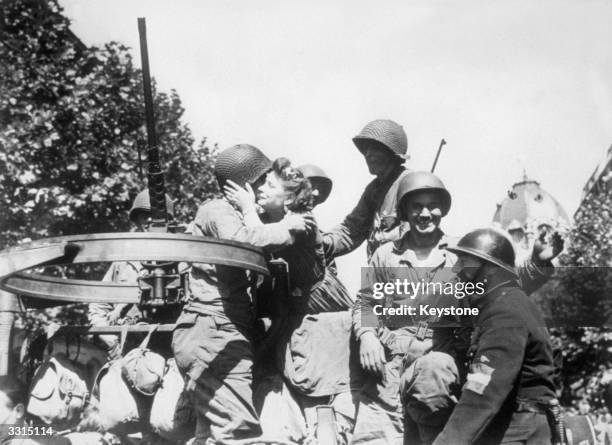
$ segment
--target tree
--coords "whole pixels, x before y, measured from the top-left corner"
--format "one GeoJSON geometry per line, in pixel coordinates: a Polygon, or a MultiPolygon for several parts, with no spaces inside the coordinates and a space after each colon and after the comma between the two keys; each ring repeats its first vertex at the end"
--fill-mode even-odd
{"type": "MultiPolygon", "coordinates": [[[[12,0],[1,3],[0,82],[0,247],[4,248],[26,238],[33,239],[57,235],[105,232],[129,229],[129,222],[124,218],[132,197],[146,185],[138,175],[139,147],[145,157],[144,105],[140,71],[134,68],[128,47],[113,41],[100,48],[87,48],[69,31],[69,22],[56,0],[12,0]]],[[[210,168],[215,154],[203,141],[196,150],[191,132],[181,120],[184,111],[178,94],[157,92],[153,86],[157,129],[168,192],[178,200],[178,216],[184,221],[194,214],[197,204],[218,191],[210,168]]]]}
{"type": "Polygon", "coordinates": [[[604,396],[607,389],[601,379],[612,367],[612,301],[611,297],[612,287],[612,194],[604,193],[587,195],[575,216],[574,226],[571,231],[567,251],[560,259],[560,266],[551,282],[540,291],[538,297],[540,303],[547,313],[550,325],[560,327],[554,331],[554,336],[561,346],[564,357],[563,375],[564,385],[563,399],[565,403],[575,403],[580,400],[587,400],[594,408],[603,408],[606,403],[604,396]]]}
{"type": "MultiPolygon", "coordinates": [[[[134,67],[128,47],[112,41],[100,47],[87,48],[69,29],[69,22],[57,0],[8,0],[0,3],[0,197],[0,249],[28,239],[84,233],[96,233],[130,230],[127,214],[132,199],[146,184],[146,163],[139,175],[139,149],[146,161],[146,137],[141,72],[134,67]]],[[[168,94],[157,91],[153,83],[156,124],[167,191],[177,202],[176,211],[179,222],[188,222],[194,215],[199,203],[218,192],[212,171],[216,149],[209,148],[204,139],[196,148],[190,128],[181,121],[184,110],[176,90],[168,94]]],[[[74,321],[83,321],[83,307],[66,310],[54,310],[52,316],[74,321]]],[[[107,265],[85,269],[87,279],[101,279],[107,265]]],[[[27,325],[34,327],[46,322],[48,318],[39,314],[24,320],[27,325]]],[[[83,277],[84,270],[67,269],[83,277]]]]}

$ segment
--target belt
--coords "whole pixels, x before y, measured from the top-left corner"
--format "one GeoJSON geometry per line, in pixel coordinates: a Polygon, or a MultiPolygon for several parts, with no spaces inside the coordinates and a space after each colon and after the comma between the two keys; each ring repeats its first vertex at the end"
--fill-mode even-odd
{"type": "MultiPolygon", "coordinates": [[[[427,339],[431,339],[433,336],[433,329],[424,329],[419,333],[417,328],[403,328],[402,330],[408,333],[405,337],[412,336],[416,338],[421,341],[427,339]]],[[[395,340],[398,335],[395,331],[388,328],[383,328],[379,333],[379,339],[382,344],[389,344],[395,340]]]]}
{"type": "Polygon", "coordinates": [[[551,442],[556,445],[568,445],[564,415],[558,400],[554,399],[546,402],[541,402],[517,399],[515,406],[515,412],[530,412],[545,415],[551,432],[551,442]]]}
{"type": "Polygon", "coordinates": [[[529,412],[542,414],[547,415],[549,408],[549,402],[540,402],[528,400],[516,400],[514,412],[529,412]]]}

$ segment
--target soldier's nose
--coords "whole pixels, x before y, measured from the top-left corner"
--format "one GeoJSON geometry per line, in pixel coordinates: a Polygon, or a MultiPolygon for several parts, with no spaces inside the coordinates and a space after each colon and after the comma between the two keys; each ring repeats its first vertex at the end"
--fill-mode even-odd
{"type": "Polygon", "coordinates": [[[431,213],[429,209],[427,207],[423,207],[420,212],[419,215],[420,218],[429,218],[431,217],[431,213]]]}
{"type": "Polygon", "coordinates": [[[376,151],[377,150],[372,147],[366,147],[364,151],[364,156],[369,159],[370,159],[374,158],[376,151]]]}

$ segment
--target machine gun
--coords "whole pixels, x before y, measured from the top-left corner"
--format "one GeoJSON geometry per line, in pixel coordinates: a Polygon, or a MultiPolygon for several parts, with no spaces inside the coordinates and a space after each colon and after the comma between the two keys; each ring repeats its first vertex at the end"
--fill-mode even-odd
{"type": "Polygon", "coordinates": [[[151,205],[152,231],[157,232],[167,232],[168,222],[165,195],[166,193],[164,179],[160,164],[159,149],[157,136],[155,128],[155,122],[149,65],[148,51],[146,31],[146,22],[145,18],[138,18],[138,26],[140,42],[143,87],[145,104],[145,114],[147,134],[148,170],[148,186],[151,205]]]}
{"type": "MultiPolygon", "coordinates": [[[[166,202],[166,192],[163,172],[160,165],[159,145],[155,127],[155,120],[152,95],[145,18],[138,18],[138,27],[140,42],[143,87],[145,103],[145,114],[147,134],[148,170],[148,186],[151,208],[151,232],[176,232],[176,227],[169,224],[166,202]]],[[[188,285],[186,272],[180,273],[178,269],[180,263],[176,262],[159,263],[161,262],[142,262],[143,269],[147,272],[138,278],[138,283],[140,291],[140,301],[139,306],[147,318],[154,318],[157,322],[165,319],[175,319],[178,314],[179,305],[187,296],[188,285]]]]}
{"type": "MultiPolygon", "coordinates": [[[[0,333],[0,375],[6,375],[16,368],[9,363],[15,313],[25,308],[36,308],[78,303],[126,303],[139,305],[148,317],[159,323],[158,332],[173,330],[175,312],[168,307],[177,308],[186,294],[187,283],[178,270],[179,264],[200,263],[238,267],[258,274],[269,275],[263,250],[244,243],[182,234],[168,219],[165,198],[165,187],[156,134],[146,40],[146,28],[144,19],[139,19],[145,101],[148,147],[148,185],[151,205],[152,229],[145,233],[116,233],[75,235],[41,239],[0,251],[0,333]],[[50,276],[37,270],[43,266],[61,266],[102,262],[140,262],[146,270],[137,283],[118,283],[50,276]]],[[[62,326],[60,331],[72,334],[119,334],[123,332],[148,332],[150,328],[145,324],[128,326],[62,326]]]]}

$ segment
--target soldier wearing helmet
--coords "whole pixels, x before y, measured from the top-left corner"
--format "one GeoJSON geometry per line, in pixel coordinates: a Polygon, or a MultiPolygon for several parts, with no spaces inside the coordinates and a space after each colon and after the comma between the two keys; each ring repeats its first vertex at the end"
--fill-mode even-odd
{"type": "MultiPolygon", "coordinates": [[[[203,264],[193,264],[190,272],[189,283],[190,299],[184,307],[173,334],[172,346],[177,366],[185,377],[196,415],[196,430],[195,445],[208,443],[209,437],[217,443],[227,443],[239,439],[255,438],[261,434],[261,428],[253,405],[252,384],[252,370],[254,354],[252,344],[254,315],[250,295],[251,280],[246,271],[237,267],[203,264]]],[[[272,251],[292,244],[295,233],[307,231],[308,218],[296,214],[288,215],[279,222],[249,227],[244,222],[250,215],[244,215],[224,197],[210,200],[201,205],[188,231],[196,235],[243,242],[272,251]]],[[[271,161],[258,148],[243,143],[220,152],[213,169],[221,190],[226,183],[257,190],[272,167],[271,161]]]]}
{"type": "Polygon", "coordinates": [[[458,259],[453,269],[463,281],[480,281],[485,283],[486,289],[484,295],[471,297],[471,304],[480,310],[475,320],[475,329],[469,352],[469,372],[459,400],[444,428],[433,443],[437,445],[449,444],[500,443],[513,443],[534,444],[551,443],[551,435],[547,419],[551,404],[558,403],[555,399],[554,370],[551,341],[543,319],[537,307],[518,286],[514,251],[511,242],[502,234],[492,229],[477,229],[465,235],[456,246],[446,248],[457,255],[458,259]]]}
{"type": "MultiPolygon", "coordinates": [[[[331,193],[333,186],[333,182],[329,176],[325,173],[323,169],[316,165],[312,164],[306,164],[299,167],[298,168],[302,173],[311,183],[313,190],[313,194],[314,198],[313,203],[314,207],[318,206],[326,201],[331,193]]],[[[337,265],[333,256],[328,256],[326,251],[326,261],[328,270],[337,276],[337,265]]],[[[324,236],[323,231],[321,236],[324,236]]]]}
{"type": "MultiPolygon", "coordinates": [[[[132,324],[142,320],[142,315],[135,304],[91,303],[88,309],[88,318],[91,326],[104,326],[120,324],[132,324]]],[[[151,220],[151,205],[148,188],[137,194],[128,213],[129,219],[134,225],[134,231],[141,232],[149,231],[151,220]]],[[[102,280],[106,282],[130,284],[136,284],[142,268],[141,262],[135,261],[112,263],[102,280]]],[[[99,338],[108,351],[110,358],[116,358],[119,353],[119,340],[117,336],[111,335],[100,335],[99,338]]],[[[166,194],[166,207],[168,220],[174,220],[174,201],[166,194]]]]}
{"type": "MultiPolygon", "coordinates": [[[[128,213],[129,219],[136,225],[137,231],[148,231],[151,215],[151,203],[148,189],[145,189],[136,196],[128,213]]],[[[167,193],[165,196],[167,216],[168,220],[170,221],[174,220],[174,202],[167,193]]]]}
{"type": "Polygon", "coordinates": [[[370,173],[376,177],[366,188],[353,211],[337,226],[324,236],[326,255],[332,257],[344,255],[357,248],[367,239],[368,260],[380,244],[398,238],[399,231],[398,226],[399,221],[396,214],[396,198],[399,181],[407,173],[403,165],[408,158],[407,152],[408,144],[406,133],[400,125],[390,120],[374,120],[366,125],[358,135],[353,138],[354,144],[364,157],[370,173]]]}
{"type": "Polygon", "coordinates": [[[299,167],[298,168],[302,173],[311,183],[313,189],[314,201],[314,207],[326,201],[330,194],[333,186],[333,183],[330,177],[318,166],[311,164],[307,164],[299,167]]]}
{"type": "MultiPolygon", "coordinates": [[[[451,207],[451,196],[440,179],[431,173],[418,171],[406,174],[400,180],[396,189],[397,215],[401,222],[401,236],[398,240],[381,245],[372,256],[353,316],[353,328],[359,343],[359,355],[362,366],[369,376],[361,392],[354,436],[354,443],[404,443],[404,422],[399,389],[401,372],[404,366],[409,365],[417,358],[432,350],[432,330],[427,323],[433,320],[411,320],[409,327],[402,321],[398,324],[392,318],[378,317],[373,308],[378,303],[371,291],[373,283],[393,282],[396,278],[416,281],[427,275],[429,281],[446,282],[455,279],[450,268],[456,259],[443,249],[448,240],[440,227],[441,219],[447,215],[451,207]]],[[[447,380],[447,368],[454,365],[452,358],[448,360],[431,355],[432,361],[426,364],[428,386],[417,385],[418,392],[425,391],[436,394],[441,401],[451,396],[444,384],[436,385],[447,380]]],[[[428,425],[423,425],[420,432],[415,425],[411,438],[422,436],[423,441],[432,440],[441,429],[442,423],[430,433],[428,425]]],[[[420,295],[413,299],[408,296],[385,300],[384,305],[420,304],[425,297],[420,295]]]]}
{"type": "MultiPolygon", "coordinates": [[[[441,308],[466,307],[463,296],[423,292],[386,295],[382,299],[375,297],[373,290],[375,283],[392,283],[398,280],[442,284],[458,282],[458,278],[452,268],[457,258],[455,254],[445,249],[450,243],[441,228],[441,222],[451,209],[451,196],[442,181],[432,173],[419,171],[406,174],[400,181],[397,188],[397,214],[401,222],[399,239],[380,246],[371,258],[353,314],[353,329],[359,344],[360,363],[369,376],[361,392],[353,443],[431,443],[443,427],[455,403],[453,389],[464,373],[462,365],[469,342],[469,317],[439,317],[421,313],[403,318],[381,314],[376,305],[391,308],[407,306],[417,308],[423,305],[441,308]]],[[[517,269],[526,284],[531,284],[539,277],[530,265],[517,269]]]]}

